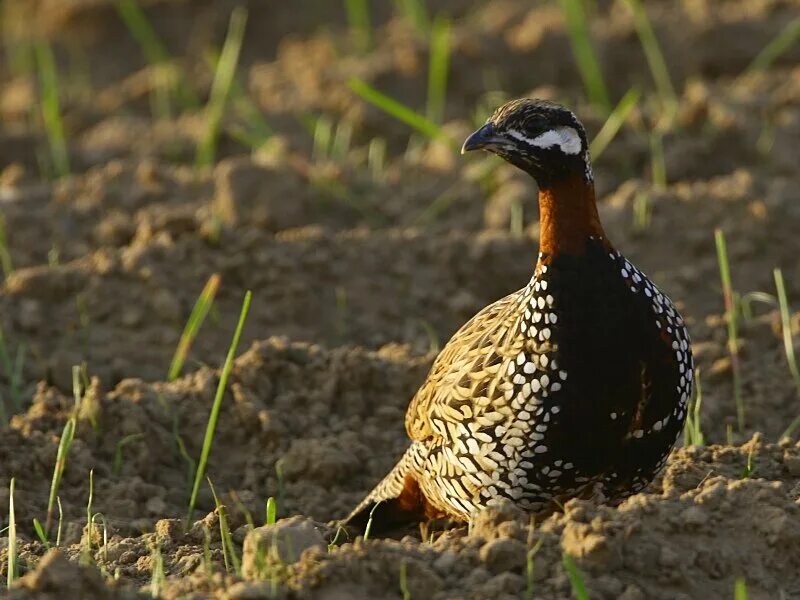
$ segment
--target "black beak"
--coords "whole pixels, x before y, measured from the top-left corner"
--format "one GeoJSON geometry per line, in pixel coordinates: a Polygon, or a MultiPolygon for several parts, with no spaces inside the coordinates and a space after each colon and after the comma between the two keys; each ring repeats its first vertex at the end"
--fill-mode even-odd
{"type": "Polygon", "coordinates": [[[485,148],[502,140],[495,132],[494,124],[489,122],[473,133],[465,140],[461,150],[461,154],[470,151],[485,148]]]}

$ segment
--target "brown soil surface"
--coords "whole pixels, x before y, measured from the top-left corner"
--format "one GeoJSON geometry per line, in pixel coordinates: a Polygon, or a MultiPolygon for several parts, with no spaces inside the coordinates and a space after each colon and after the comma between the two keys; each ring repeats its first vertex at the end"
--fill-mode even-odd
{"type": "MultiPolygon", "coordinates": [[[[212,76],[202,56],[221,43],[231,9],[244,4],[250,12],[238,81],[274,134],[256,153],[231,132],[243,124],[234,110],[227,116],[214,167],[194,169],[194,149],[204,124],[203,110],[191,107],[170,118],[151,116],[152,71],[109,0],[7,0],[1,5],[5,50],[0,65],[0,203],[11,266],[0,289],[0,325],[10,359],[25,357],[16,381],[0,363],[0,401],[10,420],[0,424],[0,512],[9,504],[9,479],[15,476],[21,574],[11,598],[110,598],[148,596],[160,561],[165,576],[157,591],[164,598],[404,598],[456,599],[569,598],[572,593],[561,555],[573,557],[592,599],[731,598],[736,578],[746,579],[750,598],[800,598],[800,441],[779,437],[800,413],[800,396],[788,369],[777,306],[757,301],[739,327],[745,428],[739,431],[713,229],[724,229],[736,291],[776,293],[772,269],[781,267],[793,307],[800,297],[800,69],[797,43],[765,71],[741,77],[749,63],[800,11],[799,0],[645,2],[680,101],[676,123],[663,138],[666,187],[652,183],[649,132],[658,108],[644,101],[595,165],[603,223],[614,244],[668,292],[687,318],[703,387],[702,424],[709,445],[677,448],[661,476],[644,492],[613,508],[578,499],[535,523],[510,505],[481,513],[472,525],[390,539],[338,539],[330,522],[341,517],[383,476],[406,446],[403,412],[441,344],[478,309],[527,283],[535,260],[538,232],[534,182],[491,159],[456,156],[444,142],[409,141],[409,129],[355,97],[346,83],[355,75],[414,108],[425,104],[428,43],[384,0],[372,5],[374,46],[361,54],[348,34],[343,3],[315,0],[288,3],[224,0],[140,0],[156,30],[185,73],[203,106],[212,76]],[[191,469],[201,450],[208,415],[244,293],[250,289],[254,298],[220,415],[207,473],[227,506],[235,553],[244,555],[244,574],[225,573],[217,512],[209,488],[201,488],[195,522],[184,532],[191,469]],[[71,175],[49,180],[47,141],[36,105],[39,91],[25,50],[39,36],[56,49],[71,175]],[[44,520],[59,439],[74,406],[71,367],[82,363],[91,378],[59,493],[64,513],[61,550],[48,552],[33,532],[32,519],[44,520]],[[208,277],[221,275],[220,293],[179,380],[166,382],[167,368],[192,305],[208,277]],[[261,524],[267,496],[277,497],[280,522],[266,537],[285,535],[307,550],[257,562],[246,514],[261,524]],[[353,130],[348,152],[321,152],[307,123],[322,115],[353,130]],[[89,469],[94,469],[93,510],[107,522],[107,543],[99,526],[85,531],[89,469]],[[375,136],[386,141],[386,164],[370,167],[368,145],[375,136]],[[649,198],[650,226],[634,228],[634,208],[649,198]],[[524,231],[512,233],[514,206],[523,202],[524,231]],[[527,552],[538,547],[529,571],[527,552]]],[[[499,101],[497,94],[545,96],[574,106],[593,137],[604,120],[585,100],[558,2],[450,0],[434,4],[454,22],[445,130],[459,140],[499,101]]],[[[651,75],[625,2],[594,2],[591,34],[613,98],[637,84],[651,97],[651,75]]],[[[5,575],[8,540],[1,532],[0,571],[5,575]]],[[[792,333],[800,340],[800,313],[791,311],[792,333]]]]}

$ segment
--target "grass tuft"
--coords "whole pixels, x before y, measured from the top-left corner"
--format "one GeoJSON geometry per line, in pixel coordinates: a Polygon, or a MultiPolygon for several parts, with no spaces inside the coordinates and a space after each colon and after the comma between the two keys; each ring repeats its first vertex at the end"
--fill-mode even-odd
{"type": "Polygon", "coordinates": [[[367,165],[371,175],[373,182],[380,183],[385,180],[387,145],[385,138],[374,137],[370,140],[368,148],[367,161],[367,165]]]}
{"type": "Polygon", "coordinates": [[[403,560],[400,565],[399,587],[401,592],[402,600],[411,600],[411,595],[410,591],[408,587],[407,566],[407,562],[403,560]]]}
{"type": "Polygon", "coordinates": [[[277,509],[277,505],[274,497],[270,496],[266,501],[265,520],[265,525],[274,525],[276,522],[277,509]]]}
{"type": "Polygon", "coordinates": [[[144,12],[136,0],[115,0],[115,9],[133,37],[139,45],[147,61],[153,65],[169,61],[170,57],[169,52],[150,24],[144,12]]]}
{"type": "Polygon", "coordinates": [[[34,45],[39,80],[41,97],[40,99],[42,116],[47,136],[50,153],[52,175],[57,178],[68,175],[70,170],[68,153],[60,105],[58,81],[54,57],[51,47],[42,41],[34,45]]]}
{"type": "Polygon", "coordinates": [[[23,374],[22,370],[24,363],[25,348],[24,344],[18,344],[16,350],[14,361],[11,360],[10,345],[0,327],[0,362],[2,365],[9,383],[9,388],[13,410],[19,413],[22,409],[22,390],[23,374]]]}
{"type": "Polygon", "coordinates": [[[205,473],[223,397],[227,386],[227,382],[231,371],[241,335],[251,302],[252,293],[249,289],[245,294],[239,318],[229,350],[222,368],[219,382],[209,418],[203,442],[200,458],[195,473],[194,482],[188,507],[186,529],[190,526],[194,511],[201,482],[205,473]]]}
{"type": "Polygon", "coordinates": [[[0,268],[2,268],[3,277],[7,279],[12,273],[14,269],[11,255],[8,244],[5,216],[0,212],[0,268]]]}
{"type": "Polygon", "coordinates": [[[663,134],[657,131],[653,131],[650,136],[651,164],[651,174],[653,186],[658,190],[664,190],[667,185],[666,163],[665,162],[663,146],[663,134]]]}
{"type": "Polygon", "coordinates": [[[640,41],[667,118],[667,124],[671,124],[677,110],[678,102],[674,87],[670,78],[668,69],[653,29],[646,12],[640,0],[625,0],[633,15],[635,27],[640,41]]]}
{"type": "Polygon", "coordinates": [[[144,435],[141,431],[136,433],[130,434],[123,437],[116,443],[112,466],[112,472],[114,476],[119,476],[122,468],[123,460],[123,456],[122,451],[125,446],[132,442],[143,438],[144,435]]]}
{"type": "Polygon", "coordinates": [[[571,586],[574,595],[577,600],[589,600],[589,596],[584,582],[582,574],[572,559],[568,554],[564,553],[562,556],[562,562],[571,586]]]}
{"type": "Polygon", "coordinates": [[[738,315],[734,290],[732,285],[726,243],[723,231],[718,228],[715,232],[715,240],[724,300],[728,334],[728,346],[730,357],[733,377],[734,397],[736,407],[738,428],[740,433],[744,430],[745,418],[745,413],[742,394],[741,367],[739,353],[738,330],[738,315]]]}
{"type": "Polygon", "coordinates": [[[437,18],[434,22],[430,36],[430,50],[428,72],[426,115],[429,120],[435,123],[441,124],[444,118],[449,64],[450,60],[450,22],[443,18],[437,18]]]}
{"type": "Polygon", "coordinates": [[[606,114],[611,112],[611,101],[589,34],[589,28],[584,7],[583,0],[560,0],[560,4],[566,20],[567,29],[576,63],[590,102],[606,114]]]}
{"type": "Polygon", "coordinates": [[[221,278],[219,274],[214,273],[209,278],[194,305],[183,331],[170,365],[167,377],[168,381],[173,381],[179,377],[192,345],[212,306],[219,288],[221,278]]]}
{"type": "Polygon", "coordinates": [[[328,553],[332,552],[337,545],[340,535],[340,534],[344,533],[345,537],[349,537],[345,528],[340,525],[336,528],[336,532],[332,540],[328,543],[327,548],[328,553]]]}
{"type": "Polygon", "coordinates": [[[748,600],[748,594],[745,579],[742,577],[736,577],[734,584],[734,600],[748,600]]]}
{"type": "Polygon", "coordinates": [[[33,522],[34,531],[41,542],[45,545],[46,549],[49,549],[51,546],[47,535],[42,524],[38,518],[34,518],[32,522],[33,522]]]}
{"type": "MultiPolygon", "coordinates": [[[[51,528],[54,510],[62,477],[66,466],[77,425],[77,417],[79,413],[81,400],[82,400],[80,382],[80,367],[74,366],[72,371],[73,389],[75,404],[71,415],[64,426],[57,450],[56,459],[52,476],[45,523],[45,532],[49,532],[51,528]]],[[[59,502],[59,512],[61,512],[60,501],[59,502]]]]}
{"type": "Polygon", "coordinates": [[[746,463],[741,475],[740,479],[746,479],[752,477],[755,470],[753,463],[753,456],[755,448],[755,444],[751,442],[748,452],[746,463]]]}
{"type": "Polygon", "coordinates": [[[247,10],[243,7],[237,7],[232,11],[226,36],[214,76],[209,100],[205,110],[206,114],[205,128],[200,142],[197,149],[195,162],[197,167],[203,167],[210,166],[214,162],[221,123],[234,80],[247,22],[247,10]]]}
{"type": "Polygon", "coordinates": [[[82,564],[90,564],[92,560],[92,553],[93,523],[92,512],[94,480],[93,477],[93,469],[90,469],[89,474],[89,491],[86,511],[87,517],[86,536],[85,534],[86,544],[81,543],[80,559],[82,564]]]}
{"type": "Polygon", "coordinates": [[[644,234],[650,227],[652,219],[652,201],[650,195],[647,191],[642,190],[635,195],[632,206],[633,224],[633,232],[637,234],[644,234]]]}
{"type": "Polygon", "coordinates": [[[800,39],[800,16],[789,22],[779,34],[765,46],[759,54],[752,61],[745,71],[745,74],[749,74],[769,68],[775,60],[776,60],[800,39]]]}
{"type": "MultiPolygon", "coordinates": [[[[264,117],[259,107],[247,93],[238,78],[234,77],[229,94],[229,100],[235,113],[243,123],[233,123],[226,131],[231,138],[249,147],[256,153],[268,147],[268,143],[272,138],[274,131],[264,117]]],[[[204,56],[205,62],[211,72],[217,73],[220,57],[219,52],[209,51],[204,56]]]]}
{"type": "Polygon", "coordinates": [[[600,130],[590,144],[590,154],[595,161],[603,152],[614,138],[631,113],[638,103],[641,96],[641,91],[637,88],[631,88],[620,100],[611,113],[600,130]]]}
{"type": "MultiPolygon", "coordinates": [[[[773,272],[781,320],[781,324],[785,355],[790,373],[797,389],[798,396],[800,394],[800,370],[797,363],[791,329],[791,318],[789,305],[783,275],[781,269],[777,268],[773,272]]],[[[800,426],[800,415],[792,421],[781,437],[787,437],[791,436],[797,427],[800,426]]]]}
{"type": "Polygon", "coordinates": [[[370,534],[373,522],[373,517],[375,511],[381,503],[380,501],[374,505],[370,511],[368,520],[365,528],[364,535],[364,539],[365,541],[369,539],[370,534]]]}
{"type": "Polygon", "coordinates": [[[61,501],[59,496],[57,496],[56,499],[59,517],[58,520],[56,539],[56,547],[59,547],[61,545],[63,525],[63,511],[61,501]]]}
{"type": "Polygon", "coordinates": [[[148,20],[143,10],[136,0],[117,0],[113,3],[117,13],[140,48],[147,62],[151,66],[153,79],[151,97],[151,110],[158,119],[172,119],[172,108],[173,100],[177,100],[183,107],[196,107],[198,102],[193,92],[186,82],[185,77],[174,64],[166,47],[148,20]]]}
{"type": "Polygon", "coordinates": [[[108,562],[108,523],[104,515],[98,512],[92,515],[92,519],[91,519],[93,526],[99,520],[102,526],[103,536],[102,554],[104,562],[108,562]]]}
{"type": "Polygon", "coordinates": [[[351,90],[363,99],[393,117],[433,140],[446,140],[455,150],[456,142],[445,133],[439,125],[405,105],[377,90],[363,80],[356,78],[351,78],[348,83],[351,90]]]}
{"type": "Polygon", "coordinates": [[[18,577],[18,570],[17,537],[15,511],[14,499],[15,485],[15,478],[12,476],[9,486],[9,502],[8,525],[7,569],[7,586],[9,589],[18,577]]]}
{"type": "Polygon", "coordinates": [[[220,533],[222,545],[224,563],[227,572],[231,572],[231,566],[235,574],[241,575],[241,563],[235,549],[229,525],[227,519],[226,507],[220,501],[209,477],[207,481],[212,493],[214,500],[219,521],[220,533]]]}
{"type": "Polygon", "coordinates": [[[345,0],[345,5],[350,31],[356,46],[359,52],[364,52],[368,51],[372,44],[372,35],[368,0],[345,0]]]}
{"type": "Polygon", "coordinates": [[[163,554],[162,556],[160,545],[156,542],[152,548],[151,557],[151,572],[150,593],[152,598],[157,598],[161,597],[161,593],[166,577],[164,567],[163,554]]]}
{"type": "Polygon", "coordinates": [[[695,445],[701,446],[705,445],[705,440],[701,425],[702,390],[700,378],[700,369],[697,368],[694,375],[695,392],[688,408],[684,429],[684,446],[695,445]]]}
{"type": "Polygon", "coordinates": [[[535,517],[531,515],[530,519],[527,542],[526,563],[526,600],[534,600],[535,595],[534,591],[535,587],[534,577],[535,573],[535,556],[544,542],[544,538],[540,538],[534,545],[533,541],[535,528],[535,517]]]}
{"type": "Polygon", "coordinates": [[[430,22],[427,9],[424,0],[394,0],[396,12],[409,22],[421,36],[426,36],[430,28],[430,22]]]}

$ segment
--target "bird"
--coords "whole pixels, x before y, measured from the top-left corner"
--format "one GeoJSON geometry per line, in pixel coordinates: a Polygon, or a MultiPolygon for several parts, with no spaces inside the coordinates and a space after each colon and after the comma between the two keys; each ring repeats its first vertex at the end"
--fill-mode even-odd
{"type": "Polygon", "coordinates": [[[641,491],[661,469],[682,430],[693,385],[693,358],[686,324],[670,298],[612,245],[602,227],[596,204],[593,174],[585,129],[572,110],[547,100],[522,98],[502,105],[463,144],[462,153],[480,150],[491,152],[533,177],[537,183],[540,220],[539,250],[530,281],[522,288],[483,308],[457,331],[435,359],[425,381],[410,402],[404,423],[411,443],[398,462],[342,523],[363,528],[369,520],[373,533],[424,519],[444,518],[467,523],[476,512],[505,500],[532,514],[575,497],[596,497],[606,501],[619,500],[641,491]]]}

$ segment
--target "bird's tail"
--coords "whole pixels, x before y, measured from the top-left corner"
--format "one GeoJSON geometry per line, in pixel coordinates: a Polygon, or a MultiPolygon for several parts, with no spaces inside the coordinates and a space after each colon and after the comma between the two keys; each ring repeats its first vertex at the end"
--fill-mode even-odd
{"type": "Polygon", "coordinates": [[[342,523],[363,531],[371,517],[370,534],[378,534],[411,522],[421,520],[425,515],[425,499],[419,487],[417,479],[426,449],[422,444],[416,442],[411,445],[392,469],[384,478],[359,504],[342,523]]]}

